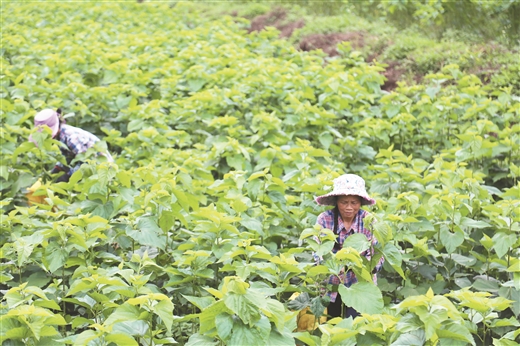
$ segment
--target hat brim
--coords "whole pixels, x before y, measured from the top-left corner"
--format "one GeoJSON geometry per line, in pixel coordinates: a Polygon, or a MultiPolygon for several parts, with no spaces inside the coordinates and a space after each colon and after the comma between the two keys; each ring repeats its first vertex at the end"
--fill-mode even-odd
{"type": "MultiPolygon", "coordinates": [[[[344,196],[348,194],[338,193],[331,192],[331,193],[321,196],[315,198],[316,203],[320,205],[335,206],[336,204],[336,198],[339,196],[344,196]]],[[[370,198],[370,197],[357,194],[349,194],[350,195],[355,195],[361,197],[362,201],[361,202],[362,205],[372,205],[376,204],[376,203],[375,199],[370,198]]]]}
{"type": "Polygon", "coordinates": [[[55,125],[51,127],[52,126],[48,126],[51,128],[52,134],[52,138],[56,137],[57,134],[59,130],[59,121],[57,121],[55,125]]]}
{"type": "MultiPolygon", "coordinates": [[[[46,124],[37,125],[38,131],[42,132],[41,131],[43,126],[49,127],[51,130],[52,135],[51,133],[52,138],[55,138],[59,130],[60,125],[58,121],[57,123],[52,126],[50,126],[46,124]]],[[[30,135],[29,140],[35,143],[34,139],[32,139],[32,135],[30,135]]]]}

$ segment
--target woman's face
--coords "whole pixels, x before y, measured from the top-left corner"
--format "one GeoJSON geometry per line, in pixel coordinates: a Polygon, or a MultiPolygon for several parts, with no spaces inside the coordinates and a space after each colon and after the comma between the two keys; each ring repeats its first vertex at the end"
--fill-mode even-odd
{"type": "Polygon", "coordinates": [[[338,209],[343,220],[348,220],[353,219],[360,209],[361,205],[361,197],[354,195],[343,195],[337,197],[337,203],[338,209]]]}

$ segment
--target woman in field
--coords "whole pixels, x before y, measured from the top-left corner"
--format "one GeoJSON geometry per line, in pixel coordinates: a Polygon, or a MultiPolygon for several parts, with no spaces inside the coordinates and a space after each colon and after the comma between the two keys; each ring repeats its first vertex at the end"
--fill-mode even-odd
{"type": "MultiPolygon", "coordinates": [[[[70,165],[73,159],[79,154],[85,152],[90,148],[94,146],[100,139],[91,133],[79,128],[68,125],[66,125],[64,120],[61,116],[61,110],[44,109],[36,114],[34,120],[35,127],[40,128],[45,126],[50,128],[52,132],[52,138],[57,140],[64,144],[60,149],[67,162],[67,165],[70,165]]],[[[59,162],[57,162],[51,173],[55,174],[61,172],[65,173],[58,177],[57,182],[67,182],[75,171],[77,171],[83,162],[77,162],[73,167],[69,167],[59,162]]],[[[108,152],[98,153],[106,158],[108,161],[113,162],[112,156],[108,152]]],[[[30,136],[29,140],[36,144],[36,142],[30,136]]]]}
{"type": "MultiPolygon", "coordinates": [[[[348,237],[356,233],[364,234],[372,244],[372,248],[360,254],[370,259],[373,254],[373,246],[377,244],[377,240],[366,226],[364,222],[365,217],[370,214],[365,210],[361,209],[361,205],[375,205],[375,200],[369,197],[365,188],[365,181],[357,175],[351,174],[344,174],[334,180],[334,184],[333,191],[325,195],[316,198],[316,202],[320,205],[329,205],[335,207],[320,214],[317,219],[317,224],[324,228],[332,230],[337,237],[335,245],[332,252],[336,253],[342,248],[345,241],[348,237]]],[[[328,314],[332,317],[355,317],[360,314],[351,307],[344,306],[342,302],[341,297],[335,289],[327,293],[331,300],[331,302],[327,308],[328,314]]],[[[358,281],[354,273],[350,270],[346,272],[342,271],[339,276],[335,275],[330,276],[328,283],[334,287],[342,284],[348,287],[358,281]]],[[[380,270],[385,259],[381,257],[374,270],[373,281],[377,282],[376,272],[380,270]]],[[[319,257],[315,256],[316,261],[322,261],[319,257]]]]}

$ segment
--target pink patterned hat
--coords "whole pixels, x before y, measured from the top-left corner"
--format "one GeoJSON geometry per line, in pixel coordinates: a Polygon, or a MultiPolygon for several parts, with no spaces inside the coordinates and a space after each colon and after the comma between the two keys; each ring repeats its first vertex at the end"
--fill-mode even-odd
{"type": "Polygon", "coordinates": [[[320,205],[336,205],[336,196],[347,195],[356,195],[362,198],[362,205],[373,205],[377,202],[375,200],[369,197],[366,191],[364,179],[357,175],[353,174],[345,174],[333,180],[333,190],[329,193],[315,198],[315,201],[320,205]]]}

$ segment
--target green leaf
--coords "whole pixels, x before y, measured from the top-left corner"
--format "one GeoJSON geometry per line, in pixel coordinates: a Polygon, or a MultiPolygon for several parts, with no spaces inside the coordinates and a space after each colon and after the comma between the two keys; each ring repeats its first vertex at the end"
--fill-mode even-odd
{"type": "Polygon", "coordinates": [[[325,131],[327,132],[322,132],[318,137],[319,140],[323,147],[327,150],[331,147],[330,146],[333,141],[333,136],[329,133],[331,132],[325,131]]]}
{"type": "Polygon", "coordinates": [[[68,292],[67,291],[67,296],[70,296],[82,291],[90,290],[96,286],[96,283],[93,281],[79,279],[74,281],[73,281],[68,292]]]}
{"type": "Polygon", "coordinates": [[[210,296],[200,297],[191,296],[185,295],[181,295],[187,300],[201,310],[203,310],[215,302],[214,298],[210,296]]]}
{"type": "Polygon", "coordinates": [[[283,304],[277,300],[271,299],[267,299],[266,308],[261,311],[268,317],[271,322],[273,322],[278,330],[284,330],[286,312],[283,304]]]}
{"type": "Polygon", "coordinates": [[[198,78],[194,79],[189,79],[188,81],[188,85],[190,89],[192,92],[196,92],[200,90],[206,84],[206,80],[198,78]]]}
{"type": "Polygon", "coordinates": [[[217,332],[220,338],[225,341],[228,341],[231,337],[232,332],[234,323],[233,319],[229,314],[225,313],[220,313],[222,314],[217,315],[215,319],[215,321],[217,332]]]}
{"type": "Polygon", "coordinates": [[[499,287],[499,283],[496,281],[491,279],[491,278],[487,280],[483,278],[477,278],[473,284],[472,286],[476,291],[490,292],[494,293],[498,292],[499,287]]]}
{"type": "Polygon", "coordinates": [[[249,326],[245,324],[240,321],[236,321],[233,326],[233,331],[231,339],[227,345],[232,346],[255,345],[261,345],[265,344],[270,334],[271,330],[271,326],[268,320],[264,316],[256,322],[253,326],[249,326]]]}
{"type": "Polygon", "coordinates": [[[159,227],[163,230],[161,231],[166,232],[168,231],[172,228],[175,223],[175,213],[172,211],[163,210],[159,219],[159,227]]]}
{"type": "Polygon", "coordinates": [[[313,239],[307,239],[307,242],[316,254],[318,256],[322,257],[326,254],[329,254],[332,250],[334,246],[334,242],[332,241],[324,241],[323,243],[319,243],[317,242],[313,239]]]}
{"type": "Polygon", "coordinates": [[[492,226],[488,223],[480,220],[475,220],[465,217],[463,217],[460,223],[461,227],[472,228],[478,228],[478,229],[491,227],[492,226]]]}
{"type": "Polygon", "coordinates": [[[170,331],[171,333],[171,329],[173,322],[173,308],[174,308],[173,304],[170,299],[163,299],[153,307],[153,311],[159,316],[165,325],[169,333],[170,331]]]}
{"type": "Polygon", "coordinates": [[[454,252],[464,241],[465,237],[464,238],[464,234],[465,233],[460,230],[456,230],[453,233],[448,230],[449,229],[443,228],[440,232],[441,243],[446,247],[446,251],[450,254],[454,252]]]}
{"type": "Polygon", "coordinates": [[[103,338],[109,343],[115,343],[116,345],[123,346],[135,346],[139,345],[136,340],[132,337],[128,335],[121,333],[115,333],[113,332],[103,338]]]}
{"type": "Polygon", "coordinates": [[[116,83],[119,79],[119,77],[117,73],[113,71],[107,70],[104,73],[102,83],[103,84],[108,85],[106,84],[111,84],[116,83]]]}
{"type": "Polygon", "coordinates": [[[439,338],[455,340],[462,341],[466,344],[470,344],[474,346],[476,345],[475,341],[471,333],[468,328],[463,325],[453,322],[446,324],[441,328],[436,330],[436,333],[439,338]]]}
{"type": "Polygon", "coordinates": [[[307,292],[302,292],[304,293],[299,294],[295,299],[291,300],[287,303],[287,307],[291,310],[295,311],[299,311],[305,309],[305,308],[310,306],[311,302],[311,300],[307,292]]]}
{"type": "Polygon", "coordinates": [[[295,338],[305,343],[306,345],[311,346],[317,346],[321,345],[321,341],[319,337],[314,335],[309,334],[308,332],[303,332],[305,333],[294,333],[295,338]]]}
{"type": "Polygon", "coordinates": [[[240,224],[249,230],[256,231],[259,235],[264,236],[263,226],[261,222],[258,220],[254,218],[249,217],[248,215],[244,214],[241,221],[240,220],[240,224]]]}
{"type": "Polygon", "coordinates": [[[231,314],[232,312],[228,309],[223,301],[217,301],[217,302],[208,307],[200,313],[199,319],[200,323],[200,332],[205,333],[216,328],[215,321],[218,314],[225,312],[231,314]]]}
{"type": "Polygon", "coordinates": [[[98,332],[96,332],[92,330],[86,330],[79,334],[74,341],[75,346],[76,345],[86,345],[90,342],[98,338],[98,332]]]}
{"type": "Polygon", "coordinates": [[[36,306],[43,307],[54,310],[61,311],[61,307],[53,300],[39,300],[32,303],[36,306]]]}
{"type": "Polygon", "coordinates": [[[424,330],[416,330],[411,332],[402,334],[390,345],[393,346],[411,346],[424,345],[426,341],[425,334],[424,330]]]}
{"type": "Polygon", "coordinates": [[[51,243],[46,249],[45,254],[45,259],[47,262],[48,268],[51,273],[54,273],[64,265],[66,261],[69,254],[68,250],[62,247],[55,243],[51,243]]]}
{"type": "Polygon", "coordinates": [[[130,229],[126,230],[126,234],[131,238],[135,240],[138,244],[143,245],[151,246],[153,247],[157,247],[164,250],[165,249],[166,241],[165,237],[159,235],[156,231],[147,229],[143,229],[135,230],[130,229]]]}
{"type": "Polygon", "coordinates": [[[0,165],[0,177],[6,180],[8,180],[9,175],[8,168],[8,167],[4,165],[0,165]]]}
{"type": "Polygon", "coordinates": [[[360,313],[377,314],[381,313],[384,305],[382,294],[379,288],[375,284],[367,282],[358,282],[349,287],[343,285],[339,285],[338,290],[345,305],[352,307],[360,313]]]}
{"type": "Polygon", "coordinates": [[[109,325],[114,324],[117,322],[128,322],[138,320],[140,315],[139,307],[126,303],[124,303],[113,311],[104,322],[104,325],[109,325]]]}
{"type": "Polygon", "coordinates": [[[406,279],[404,272],[401,267],[402,263],[402,255],[395,245],[391,243],[387,243],[384,248],[382,252],[386,262],[391,265],[394,270],[404,279],[406,279]]]}
{"type": "Polygon", "coordinates": [[[208,336],[199,334],[200,333],[195,333],[190,336],[188,341],[185,346],[216,346],[220,344],[220,342],[208,336]]]}
{"type": "Polygon", "coordinates": [[[4,336],[1,337],[0,340],[10,340],[8,339],[15,340],[22,340],[26,338],[27,331],[27,327],[18,327],[16,328],[11,328],[6,331],[4,336]]]}
{"type": "Polygon", "coordinates": [[[374,236],[377,240],[381,247],[384,247],[388,241],[392,238],[392,230],[388,224],[384,222],[379,221],[375,221],[373,225],[373,232],[374,236]]]}
{"type": "Polygon", "coordinates": [[[260,315],[259,311],[258,306],[254,304],[249,300],[242,294],[229,293],[224,296],[223,301],[228,308],[240,317],[245,324],[252,325],[260,319],[260,315]]]}
{"type": "Polygon", "coordinates": [[[371,247],[371,243],[369,242],[367,237],[363,234],[359,233],[355,233],[345,239],[345,241],[343,244],[343,248],[350,247],[354,248],[356,250],[360,253],[361,253],[367,250],[371,247]]]}
{"type": "Polygon", "coordinates": [[[498,232],[492,238],[494,243],[493,248],[495,250],[498,257],[501,258],[511,249],[512,249],[513,245],[517,242],[518,238],[519,237],[514,234],[507,234],[503,232],[498,232]]]}
{"type": "Polygon", "coordinates": [[[291,333],[286,332],[282,334],[278,330],[274,329],[272,329],[270,333],[269,337],[265,344],[267,346],[291,346],[295,345],[295,342],[293,337],[291,333]]]}
{"type": "MultiPolygon", "coordinates": [[[[310,310],[315,317],[318,318],[322,316],[323,316],[326,305],[324,305],[324,300],[325,299],[320,296],[316,296],[311,300],[310,309],[310,310]]],[[[329,299],[328,295],[326,298],[329,299]]]]}

